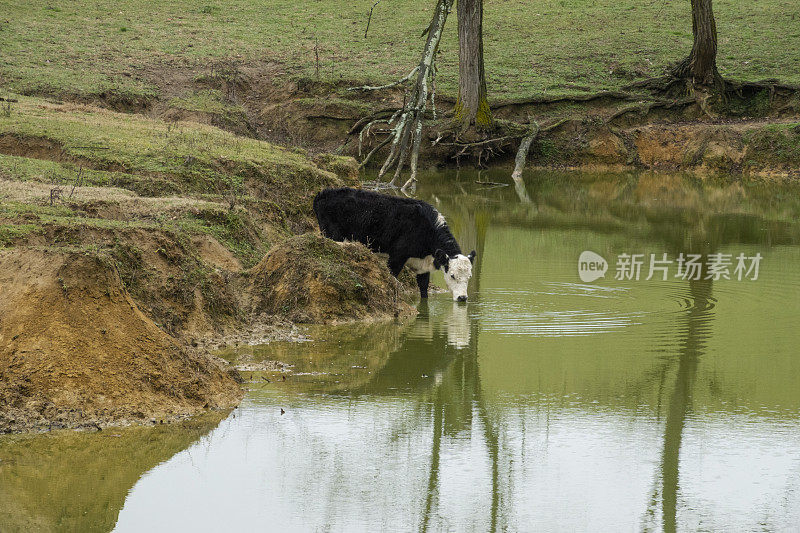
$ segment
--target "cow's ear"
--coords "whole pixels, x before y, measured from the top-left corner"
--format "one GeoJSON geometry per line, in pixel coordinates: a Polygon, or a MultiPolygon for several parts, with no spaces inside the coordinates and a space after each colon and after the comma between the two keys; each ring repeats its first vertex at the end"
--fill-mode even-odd
{"type": "Polygon", "coordinates": [[[474,263],[474,260],[476,256],[476,253],[474,249],[473,252],[472,250],[468,256],[467,256],[471,263],[474,263]]]}
{"type": "Polygon", "coordinates": [[[447,272],[449,265],[449,259],[446,253],[442,249],[437,249],[434,253],[434,268],[439,269],[444,268],[445,272],[447,272]]]}

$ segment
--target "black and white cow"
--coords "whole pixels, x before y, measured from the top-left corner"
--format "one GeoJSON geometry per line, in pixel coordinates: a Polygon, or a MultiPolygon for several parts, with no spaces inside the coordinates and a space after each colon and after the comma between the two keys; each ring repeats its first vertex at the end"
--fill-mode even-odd
{"type": "Polygon", "coordinates": [[[454,301],[467,301],[467,286],[472,273],[472,266],[475,256],[474,250],[467,256],[463,255],[444,218],[434,207],[420,200],[392,196],[352,188],[324,189],[314,197],[313,207],[323,235],[335,241],[351,240],[363,243],[374,252],[388,254],[388,266],[393,276],[398,276],[404,266],[408,265],[416,274],[421,297],[427,298],[430,273],[438,269],[443,270],[445,282],[452,293],[454,301]]]}

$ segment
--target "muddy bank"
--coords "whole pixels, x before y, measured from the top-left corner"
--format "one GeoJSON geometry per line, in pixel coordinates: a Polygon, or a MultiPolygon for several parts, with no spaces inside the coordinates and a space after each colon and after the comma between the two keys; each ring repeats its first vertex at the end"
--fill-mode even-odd
{"type": "Polygon", "coordinates": [[[315,234],[305,234],[290,239],[273,248],[251,272],[250,298],[253,312],[284,316],[294,322],[313,323],[352,320],[377,320],[407,316],[416,311],[410,304],[415,295],[409,274],[399,281],[392,276],[385,263],[362,244],[352,242],[338,243],[315,234]]]}
{"type": "Polygon", "coordinates": [[[101,427],[108,424],[187,416],[209,408],[228,408],[237,404],[241,394],[237,378],[212,357],[185,349],[143,314],[124,287],[115,265],[105,257],[86,253],[27,249],[0,252],[0,390],[3,407],[0,411],[0,432],[78,427],[101,427]]]}
{"type": "MultiPolygon", "coordinates": [[[[241,395],[238,374],[223,361],[208,354],[210,349],[229,344],[247,344],[304,338],[294,323],[326,323],[359,320],[386,320],[413,315],[415,292],[412,275],[404,275],[401,283],[392,277],[383,260],[359,244],[339,244],[310,233],[279,243],[252,270],[209,270],[204,278],[178,274],[190,256],[179,258],[173,266],[162,256],[165,270],[160,278],[138,270],[143,264],[119,253],[119,245],[100,252],[83,249],[16,247],[0,253],[0,433],[71,428],[95,429],[120,424],[172,421],[210,409],[235,407],[241,395]]],[[[160,248],[149,253],[187,253],[174,243],[162,239],[160,248]]],[[[122,246],[146,254],[140,247],[145,238],[122,246]]]]}
{"type": "Polygon", "coordinates": [[[417,296],[412,275],[405,275],[401,284],[390,275],[384,261],[359,244],[337,244],[310,233],[274,244],[264,259],[248,270],[226,245],[209,234],[190,236],[166,228],[111,226],[48,221],[29,215],[16,221],[34,227],[29,233],[20,232],[0,255],[0,433],[71,428],[95,429],[110,425],[172,421],[204,410],[235,406],[241,394],[236,375],[224,362],[208,355],[209,350],[228,344],[247,344],[304,338],[295,323],[390,319],[415,312],[410,303],[417,296]]]}
{"type": "MultiPolygon", "coordinates": [[[[263,286],[256,307],[252,267],[292,235],[315,228],[311,199],[322,187],[358,184],[357,166],[351,158],[291,150],[186,121],[177,130],[163,122],[82,105],[55,103],[23,98],[10,116],[0,117],[0,361],[0,431],[21,431],[175,420],[201,411],[235,406],[241,394],[236,374],[206,352],[222,343],[298,338],[294,322],[303,311],[274,303],[263,286]]],[[[369,254],[328,257],[321,251],[320,264],[337,265],[342,273],[357,267],[363,286],[384,282],[381,261],[369,254]]],[[[356,306],[333,313],[305,313],[306,320],[356,320],[375,310],[377,316],[393,316],[384,301],[371,295],[356,306]]],[[[279,277],[296,265],[284,262],[269,271],[279,277]]],[[[300,280],[293,280],[298,290],[309,292],[300,280]]]]}

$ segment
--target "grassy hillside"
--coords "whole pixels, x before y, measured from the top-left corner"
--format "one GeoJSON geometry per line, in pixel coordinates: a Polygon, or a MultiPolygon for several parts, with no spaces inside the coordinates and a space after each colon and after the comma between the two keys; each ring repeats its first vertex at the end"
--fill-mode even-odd
{"type": "MultiPolygon", "coordinates": [[[[227,59],[260,70],[262,77],[316,77],[315,47],[319,54],[319,77],[326,80],[353,79],[386,82],[405,73],[414,62],[422,45],[420,34],[430,18],[432,1],[387,0],[376,7],[367,38],[363,35],[372,0],[325,0],[316,2],[231,0],[176,1],[155,3],[138,0],[52,0],[48,2],[0,0],[0,85],[15,92],[90,95],[113,92],[136,97],[148,97],[163,91],[172,77],[211,74],[216,62],[227,59]]],[[[517,0],[487,0],[485,8],[485,48],[491,97],[496,99],[545,94],[577,93],[619,87],[639,78],[658,74],[663,67],[687,54],[691,45],[690,2],[671,0],[543,0],[534,3],[517,0]]],[[[719,66],[724,76],[752,79],[777,78],[800,84],[800,3],[793,0],[766,0],[756,3],[732,0],[715,4],[719,37],[719,66]]],[[[457,49],[454,18],[449,22],[439,58],[441,92],[452,94],[455,90],[457,49]]]]}

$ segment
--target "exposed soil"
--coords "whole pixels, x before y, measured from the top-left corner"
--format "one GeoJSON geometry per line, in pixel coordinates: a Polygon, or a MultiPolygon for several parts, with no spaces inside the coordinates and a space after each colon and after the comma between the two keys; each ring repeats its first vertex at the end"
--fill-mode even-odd
{"type": "MultiPolygon", "coordinates": [[[[794,124],[797,119],[762,119],[734,121],[665,123],[646,124],[625,128],[603,126],[577,133],[573,136],[555,135],[550,138],[547,149],[555,151],[555,155],[534,155],[533,165],[617,170],[638,169],[673,171],[691,171],[699,174],[744,175],[763,178],[796,179],[800,176],[800,167],[795,159],[782,157],[779,146],[772,147],[756,141],[772,126],[794,124]]],[[[800,136],[787,129],[786,140],[800,146],[800,136]]]]}
{"type": "Polygon", "coordinates": [[[113,262],[101,256],[77,252],[25,249],[0,251],[0,432],[86,426],[93,427],[152,418],[172,418],[194,414],[206,408],[228,408],[237,404],[241,393],[236,377],[214,358],[185,349],[144,315],[124,287],[113,262]]]}
{"type": "Polygon", "coordinates": [[[393,277],[385,263],[360,243],[338,243],[314,234],[304,234],[290,239],[274,247],[251,273],[250,297],[254,312],[282,315],[296,322],[327,322],[352,319],[373,320],[408,315],[416,311],[409,303],[414,293],[408,278],[404,284],[393,277]]]}

